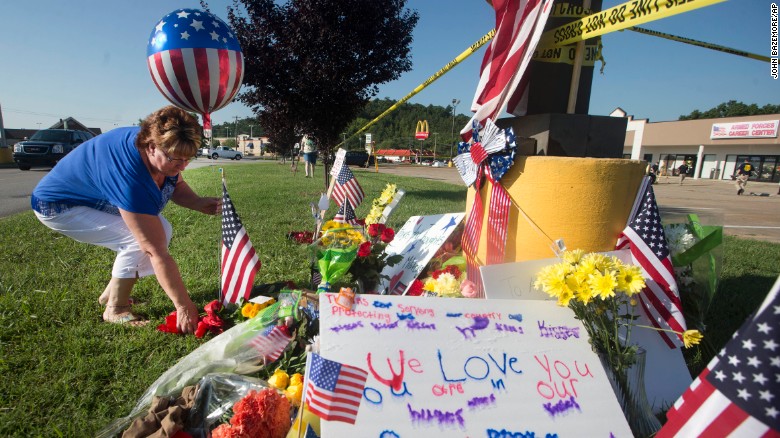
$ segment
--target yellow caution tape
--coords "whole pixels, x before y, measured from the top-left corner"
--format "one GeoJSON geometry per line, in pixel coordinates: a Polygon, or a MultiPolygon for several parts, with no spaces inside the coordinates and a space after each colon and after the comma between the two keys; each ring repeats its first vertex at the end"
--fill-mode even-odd
{"type": "Polygon", "coordinates": [[[727,47],[678,36],[647,29],[633,26],[635,27],[629,27],[628,30],[659,37],[671,40],[719,51],[736,55],[754,59],[761,61],[770,62],[770,57],[759,55],[727,47]]]}
{"type": "Polygon", "coordinates": [[[485,35],[438,71],[424,82],[416,87],[415,89],[390,107],[381,114],[354,133],[344,141],[336,146],[337,149],[349,140],[357,136],[364,131],[391,112],[410,99],[444,74],[475,52],[494,37],[495,33],[495,29],[493,29],[485,35]]]}
{"type": "Polygon", "coordinates": [[[632,0],[625,3],[591,15],[545,32],[540,39],[539,45],[546,46],[563,46],[630,27],[723,2],[724,0],[632,0]]]}
{"type": "MultiPolygon", "coordinates": [[[[570,46],[537,47],[532,58],[535,61],[553,63],[564,63],[573,65],[576,51],[576,45],[568,45],[570,46]]],[[[584,46],[584,56],[582,66],[592,67],[595,65],[595,61],[599,60],[600,52],[599,42],[595,42],[584,46]]]]}

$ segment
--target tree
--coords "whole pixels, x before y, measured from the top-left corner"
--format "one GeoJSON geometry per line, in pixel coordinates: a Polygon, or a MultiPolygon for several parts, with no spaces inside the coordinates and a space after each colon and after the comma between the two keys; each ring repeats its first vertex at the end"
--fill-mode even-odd
{"type": "Polygon", "coordinates": [[[702,112],[698,110],[694,110],[688,115],[683,115],[679,116],[679,120],[686,120],[705,119],[731,117],[770,114],[780,113],[780,105],[776,105],[768,104],[760,108],[755,104],[748,105],[734,100],[730,100],[706,111],[702,112]]]}
{"type": "Polygon", "coordinates": [[[315,137],[322,152],[329,154],[344,130],[370,99],[378,93],[378,85],[397,79],[401,73],[411,70],[410,48],[412,31],[418,20],[418,14],[405,8],[406,0],[290,0],[282,5],[270,0],[234,0],[233,6],[228,8],[228,19],[241,45],[245,60],[244,87],[238,99],[254,110],[272,142],[284,148],[292,147],[289,141],[276,141],[292,130],[294,138],[307,132],[315,137]]]}

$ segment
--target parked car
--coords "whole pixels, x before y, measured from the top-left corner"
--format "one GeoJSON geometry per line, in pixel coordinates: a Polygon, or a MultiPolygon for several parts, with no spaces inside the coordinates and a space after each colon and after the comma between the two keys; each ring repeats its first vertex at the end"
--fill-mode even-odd
{"type": "Polygon", "coordinates": [[[75,148],[82,143],[94,137],[92,133],[86,131],[65,129],[44,129],[38,131],[30,137],[30,139],[19,142],[14,145],[13,158],[20,170],[30,170],[32,166],[41,166],[52,167],[75,148]]]}
{"type": "Polygon", "coordinates": [[[242,154],[238,151],[230,147],[223,146],[219,146],[209,150],[207,155],[213,159],[224,158],[228,158],[232,160],[240,160],[243,158],[242,154]]]}
{"type": "Polygon", "coordinates": [[[444,162],[436,160],[437,161],[432,161],[434,162],[430,165],[433,167],[446,167],[446,165],[444,162]]]}
{"type": "Polygon", "coordinates": [[[367,161],[369,166],[375,165],[374,164],[375,159],[374,156],[369,156],[368,152],[360,151],[347,151],[345,157],[345,164],[349,165],[364,166],[366,165],[367,161]]]}

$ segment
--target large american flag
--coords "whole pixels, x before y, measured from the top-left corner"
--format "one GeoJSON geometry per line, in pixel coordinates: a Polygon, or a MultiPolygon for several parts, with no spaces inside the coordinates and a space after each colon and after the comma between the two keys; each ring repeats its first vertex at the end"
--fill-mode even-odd
{"type": "Polygon", "coordinates": [[[312,353],[305,398],[309,410],[321,418],[328,421],[339,421],[354,424],[357,416],[368,373],[359,368],[323,358],[316,353],[312,353]]]}
{"type": "Polygon", "coordinates": [[[355,212],[350,203],[349,199],[346,199],[340,207],[334,218],[334,222],[346,223],[352,225],[357,225],[357,218],[355,212]]]}
{"type": "Polygon", "coordinates": [[[780,437],[780,405],[777,398],[780,394],[780,344],[777,339],[780,328],[780,301],[779,296],[780,276],[774,286],[755,315],[749,319],[711,362],[667,413],[667,422],[656,436],[660,438],[673,437],[780,437]]]}
{"type": "Polygon", "coordinates": [[[233,204],[228,194],[224,179],[223,178],[222,222],[221,292],[223,304],[234,303],[241,298],[247,300],[252,289],[255,275],[261,264],[247,233],[236,212],[233,204]]]}
{"type": "Polygon", "coordinates": [[[513,113],[518,103],[518,99],[513,97],[517,89],[524,90],[527,85],[527,78],[524,74],[540,38],[553,5],[553,0],[493,0],[492,4],[496,12],[496,33],[484,56],[480,73],[480,78],[471,108],[475,113],[472,119],[461,131],[462,138],[467,139],[471,136],[472,122],[476,120],[483,126],[486,119],[496,120],[508,105],[513,113]]]}
{"type": "Polygon", "coordinates": [[[182,108],[204,115],[204,129],[211,129],[209,114],[230,103],[239,90],[243,78],[244,60],[238,40],[227,25],[219,18],[208,12],[195,9],[179,9],[163,17],[157,24],[151,34],[147,48],[147,64],[154,83],[162,94],[172,103],[182,108]]]}
{"type": "MultiPolygon", "coordinates": [[[[659,329],[672,330],[682,333],[686,330],[686,324],[683,316],[681,303],[669,251],[650,179],[646,177],[642,182],[631,216],[616,245],[616,250],[629,247],[633,263],[641,268],[647,286],[638,296],[642,308],[653,325],[659,329]]],[[[671,349],[681,345],[681,336],[664,331],[658,332],[671,349]]]]}
{"type": "Polygon", "coordinates": [[[343,164],[336,177],[336,181],[333,187],[332,197],[337,204],[342,205],[345,199],[349,200],[353,208],[355,208],[359,206],[364,198],[364,193],[362,188],[349,168],[346,164],[343,164]]]}
{"type": "Polygon", "coordinates": [[[285,328],[280,328],[280,326],[273,326],[272,328],[250,340],[249,345],[256,349],[264,359],[266,364],[276,361],[281,355],[287,347],[292,339],[285,328]]]}

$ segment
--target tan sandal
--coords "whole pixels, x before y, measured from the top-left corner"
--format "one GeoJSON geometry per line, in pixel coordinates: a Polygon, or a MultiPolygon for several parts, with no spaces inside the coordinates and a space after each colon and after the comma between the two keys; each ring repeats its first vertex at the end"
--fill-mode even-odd
{"type": "Polygon", "coordinates": [[[112,308],[127,308],[128,312],[124,312],[118,316],[106,318],[104,313],[103,320],[105,322],[115,324],[126,324],[135,327],[139,327],[147,325],[150,321],[140,316],[133,313],[129,310],[131,308],[130,304],[125,306],[106,306],[112,308]]]}

